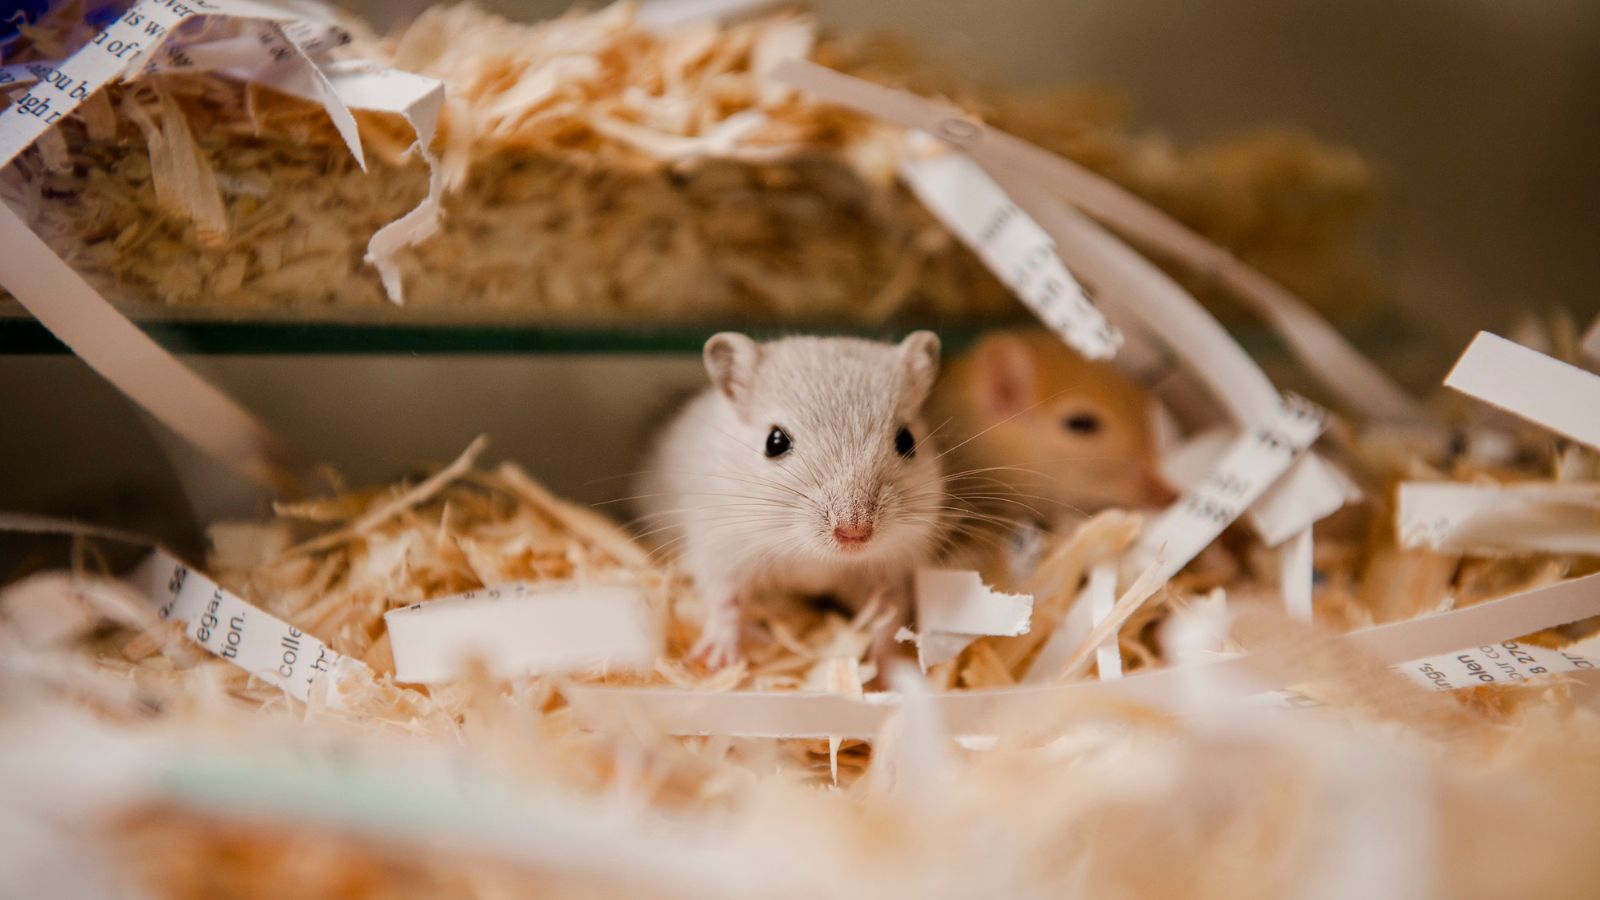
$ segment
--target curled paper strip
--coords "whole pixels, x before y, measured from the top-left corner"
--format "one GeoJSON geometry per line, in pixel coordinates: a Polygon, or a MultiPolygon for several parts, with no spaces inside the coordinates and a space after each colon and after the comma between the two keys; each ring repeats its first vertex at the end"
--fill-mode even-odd
{"type": "Polygon", "coordinates": [[[773,77],[810,93],[911,129],[924,131],[966,152],[1005,186],[1009,177],[1034,187],[1025,193],[1006,188],[1037,220],[1039,216],[1025,198],[1045,192],[1058,196],[1142,243],[1160,249],[1226,286],[1278,331],[1297,358],[1329,390],[1354,409],[1374,418],[1408,421],[1426,420],[1428,412],[1346,342],[1342,336],[1296,297],[1217,246],[1115,184],[1070,161],[976,121],[958,111],[800,59],[790,59],[773,69],[773,77]]]}
{"type": "Polygon", "coordinates": [[[119,313],[49,249],[10,208],[0,202],[0,283],[52,332],[91,367],[164,424],[201,449],[261,485],[277,488],[294,476],[309,472],[287,445],[243,407],[190,370],[119,313]]]}
{"type": "MultiPolygon", "coordinates": [[[[1244,519],[1268,547],[1277,547],[1344,506],[1361,499],[1362,491],[1343,471],[1316,453],[1307,453],[1295,462],[1284,476],[1276,481],[1246,513],[1244,519]]],[[[1201,483],[1235,440],[1236,429],[1220,427],[1206,430],[1163,455],[1161,462],[1162,477],[1169,483],[1181,489],[1188,489],[1201,483]]]]}
{"type": "Polygon", "coordinates": [[[137,64],[146,60],[179,24],[197,16],[220,14],[271,20],[298,19],[300,14],[275,4],[241,0],[141,0],[61,64],[38,76],[39,80],[5,110],[0,110],[0,168],[9,162],[96,91],[137,64]]]}
{"type": "MultiPolygon", "coordinates": [[[[413,145],[429,168],[428,192],[418,206],[375,232],[369,241],[365,261],[377,269],[388,297],[397,304],[404,304],[403,286],[395,257],[400,249],[420,242],[438,232],[445,177],[431,148],[444,95],[442,84],[436,80],[358,60],[344,60],[317,66],[275,67],[259,74],[253,80],[307,99],[319,100],[321,86],[325,84],[340,107],[399,114],[411,125],[418,141],[413,145]]],[[[361,162],[359,137],[353,137],[352,151],[361,162]]]]}
{"type": "Polygon", "coordinates": [[[158,48],[131,78],[174,71],[199,72],[223,69],[256,70],[289,60],[297,50],[308,55],[317,56],[350,43],[351,35],[337,24],[298,20],[279,24],[267,22],[247,22],[243,33],[215,40],[184,44],[166,43],[158,48]]]}
{"type": "Polygon", "coordinates": [[[1036,316],[1088,359],[1105,359],[1115,355],[1123,337],[1095,307],[1056,253],[1054,242],[979,165],[963,154],[940,149],[925,133],[914,132],[909,136],[913,156],[902,163],[901,176],[923,204],[957,235],[1036,316]]]}
{"type": "Polygon", "coordinates": [[[1130,566],[1142,567],[1159,558],[1163,582],[1183,568],[1264,493],[1319,436],[1326,424],[1325,414],[1311,403],[1291,396],[1282,403],[1273,422],[1239,436],[1204,480],[1184,493],[1180,500],[1160,514],[1142,533],[1131,556],[1130,566]]]}
{"type": "Polygon", "coordinates": [[[1479,332],[1444,381],[1444,385],[1595,448],[1600,447],[1600,377],[1488,332],[1479,332]]]}
{"type": "MultiPolygon", "coordinates": [[[[562,691],[580,717],[593,723],[611,725],[641,723],[676,734],[760,737],[873,738],[901,702],[893,692],[868,693],[858,700],[830,693],[721,692],[651,688],[620,688],[570,684],[562,691]]],[[[1000,734],[1012,723],[1037,723],[1039,710],[1074,697],[1122,698],[1178,713],[1185,712],[1185,685],[1198,676],[1241,699],[1290,686],[1263,674],[1248,655],[1209,663],[1174,667],[1112,680],[932,694],[926,700],[956,735],[980,736],[1000,734]]],[[[1597,573],[1442,614],[1364,629],[1338,638],[1361,651],[1377,664],[1401,667],[1443,654],[1458,655],[1463,647],[1480,647],[1600,614],[1600,577],[1597,573]]]]}
{"type": "Polygon", "coordinates": [[[1402,546],[1425,547],[1449,553],[1501,556],[1516,554],[1543,553],[1600,555],[1600,484],[1535,483],[1515,485],[1483,485],[1448,482],[1404,482],[1399,485],[1395,527],[1402,546]]]}
{"type": "Polygon", "coordinates": [[[1241,426],[1259,426],[1272,418],[1280,402],[1278,390],[1250,357],[1207,310],[1160,269],[1094,222],[1022,181],[1004,173],[996,176],[1054,239],[1065,261],[1097,287],[1097,298],[1105,309],[1132,317],[1157,337],[1205,386],[1213,399],[1241,426]]]}
{"type": "Polygon", "coordinates": [[[598,666],[617,671],[647,669],[661,650],[662,639],[640,591],[632,587],[594,584],[535,584],[515,582],[392,610],[385,615],[398,681],[420,683],[445,681],[463,675],[474,660],[483,662],[494,676],[513,677],[536,673],[558,673],[598,666]]]}
{"type": "Polygon", "coordinates": [[[185,622],[185,634],[202,648],[303,701],[309,699],[314,683],[323,678],[330,678],[330,688],[336,688],[340,679],[368,667],[358,660],[338,654],[320,640],[246,602],[159,548],[130,576],[129,581],[158,602],[160,618],[185,622]]]}

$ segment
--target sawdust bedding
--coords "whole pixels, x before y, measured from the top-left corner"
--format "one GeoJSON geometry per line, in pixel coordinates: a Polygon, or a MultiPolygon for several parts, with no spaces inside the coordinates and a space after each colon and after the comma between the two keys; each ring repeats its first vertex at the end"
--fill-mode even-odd
{"type": "MultiPolygon", "coordinates": [[[[711,673],[686,655],[703,613],[689,583],[608,518],[559,500],[513,464],[478,467],[482,442],[428,480],[279,505],[270,520],[216,524],[203,570],[231,591],[372,667],[335,705],[316,695],[306,705],[198,648],[135,603],[91,602],[89,616],[42,643],[9,619],[6,725],[66,771],[160,748],[166,790],[96,794],[93,841],[110,855],[83,872],[164,896],[272,896],[289,879],[307,893],[330,896],[878,896],[886,892],[1143,897],[1273,897],[1363,889],[1400,896],[1590,896],[1598,871],[1590,848],[1599,835],[1600,727],[1584,684],[1559,677],[1438,694],[1375,666],[1332,634],[1462,607],[1596,570],[1594,558],[1544,553],[1461,555],[1400,547],[1392,524],[1395,481],[1435,477],[1471,483],[1582,479],[1596,469],[1594,454],[1525,429],[1487,460],[1460,443],[1444,450],[1378,427],[1340,431],[1324,449],[1356,475],[1369,499],[1317,527],[1317,628],[1285,621],[1243,535],[1232,533],[1148,600],[1119,632],[1123,666],[1133,674],[1168,666],[1172,647],[1217,627],[1298,686],[1295,706],[1249,707],[1218,697],[1181,718],[1131,699],[1061,698],[989,742],[940,740],[938,723],[909,705],[872,742],[669,736],[640,721],[609,728],[578,717],[562,692],[582,682],[703,690],[832,691],[858,697],[872,677],[872,616],[758,603],[741,665],[711,673]],[[640,586],[667,630],[654,671],[495,680],[482,673],[425,688],[395,684],[382,613],[401,606],[509,581],[620,581],[640,586]],[[1215,620],[1218,597],[1227,597],[1232,622],[1215,620]]],[[[1038,568],[1012,587],[1039,589],[1032,631],[1019,638],[983,638],[926,676],[925,691],[1007,687],[1026,674],[1044,635],[1069,609],[1088,564],[1123,551],[1141,527],[1137,515],[1111,510],[1049,532],[1038,568]]],[[[1591,630],[1584,623],[1527,637],[1529,643],[1565,647],[1591,630]]],[[[95,541],[79,538],[83,570],[95,570],[95,541]]]]}
{"type": "MultiPolygon", "coordinates": [[[[406,304],[395,307],[363,257],[371,234],[418,203],[428,179],[399,117],[358,112],[371,172],[359,170],[319,105],[215,74],[155,74],[99,95],[19,162],[0,191],[42,237],[105,295],[136,314],[157,316],[593,323],[752,321],[870,325],[899,320],[993,321],[1021,315],[1001,285],[894,180],[904,143],[899,130],[796,95],[760,76],[773,59],[796,51],[844,71],[949,100],[1133,189],[1340,320],[1361,318],[1382,290],[1371,250],[1378,178],[1362,158],[1290,130],[1268,128],[1188,150],[1129,128],[1125,106],[1112,91],[1083,88],[1030,93],[989,89],[884,39],[822,34],[799,13],[771,14],[738,24],[652,33],[623,4],[531,25],[511,23],[468,5],[428,9],[409,26],[379,40],[352,23],[358,38],[344,52],[443,80],[447,94],[437,141],[447,188],[442,232],[400,254],[406,304]],[[174,158],[205,178],[171,175],[174,158]]],[[[34,29],[6,61],[60,57],[85,34],[58,25],[34,29]]],[[[1228,308],[1224,295],[1175,271],[1214,307],[1228,308]]]]}

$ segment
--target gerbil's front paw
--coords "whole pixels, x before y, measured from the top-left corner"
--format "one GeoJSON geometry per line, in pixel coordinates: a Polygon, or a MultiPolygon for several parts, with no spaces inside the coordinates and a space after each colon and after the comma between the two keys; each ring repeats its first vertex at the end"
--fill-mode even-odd
{"type": "Polygon", "coordinates": [[[702,659],[710,670],[718,670],[738,663],[741,658],[739,647],[739,622],[737,617],[712,616],[706,623],[699,638],[691,650],[691,657],[702,659]]]}

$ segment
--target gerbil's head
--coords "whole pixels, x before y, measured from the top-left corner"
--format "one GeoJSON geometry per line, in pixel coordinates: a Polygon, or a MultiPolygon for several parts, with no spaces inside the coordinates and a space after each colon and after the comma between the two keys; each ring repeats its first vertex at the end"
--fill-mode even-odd
{"type": "Polygon", "coordinates": [[[706,343],[704,357],[711,382],[737,415],[734,433],[712,438],[733,442],[716,455],[731,469],[726,477],[748,487],[752,509],[731,511],[748,514],[750,543],[783,558],[904,564],[931,550],[939,535],[944,505],[941,466],[920,411],[939,371],[939,340],[933,332],[917,331],[896,345],[846,338],[791,337],[761,344],[731,331],[715,335],[706,343]]]}
{"type": "MultiPolygon", "coordinates": [[[[952,419],[950,444],[966,441],[957,450],[965,468],[988,470],[970,476],[991,495],[999,490],[993,483],[1001,482],[1021,501],[1052,517],[1063,511],[1089,512],[1107,506],[1138,507],[1165,504],[1173,494],[1159,478],[1152,432],[1153,399],[1111,364],[1086,360],[1047,331],[1031,330],[989,334],[954,364],[937,392],[935,415],[952,419]]],[[[950,485],[955,496],[968,493],[959,474],[950,485]]]]}

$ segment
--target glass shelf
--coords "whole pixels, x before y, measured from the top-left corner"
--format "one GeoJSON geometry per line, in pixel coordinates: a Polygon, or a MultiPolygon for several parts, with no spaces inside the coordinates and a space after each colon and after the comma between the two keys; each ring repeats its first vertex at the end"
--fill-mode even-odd
{"type": "MultiPolygon", "coordinates": [[[[135,320],[142,330],[171,352],[193,354],[266,354],[270,355],[353,354],[459,355],[464,354],[698,354],[707,338],[719,330],[737,329],[761,338],[799,332],[888,337],[915,326],[874,328],[718,325],[649,325],[627,326],[437,324],[240,322],[170,320],[135,320]]],[[[0,317],[0,355],[62,354],[70,351],[45,328],[29,317],[0,317]]],[[[986,326],[937,327],[946,346],[953,349],[969,344],[986,326]]]]}
{"type": "MultiPolygon", "coordinates": [[[[890,338],[920,326],[939,332],[947,351],[960,350],[990,328],[1032,324],[1032,320],[975,323],[899,322],[878,327],[795,323],[608,323],[586,324],[566,322],[402,322],[390,317],[374,321],[336,321],[265,319],[166,318],[134,315],[134,321],[162,346],[176,353],[212,355],[513,355],[576,354],[697,354],[710,334],[732,328],[763,338],[800,332],[890,338]]],[[[46,329],[8,298],[0,312],[0,355],[50,355],[70,352],[46,329]]],[[[1344,332],[1363,351],[1381,358],[1408,343],[1413,337],[1397,318],[1372,319],[1344,332]]],[[[1229,330],[1253,356],[1271,358],[1281,354],[1280,342],[1267,328],[1251,322],[1230,322],[1229,330]]]]}

